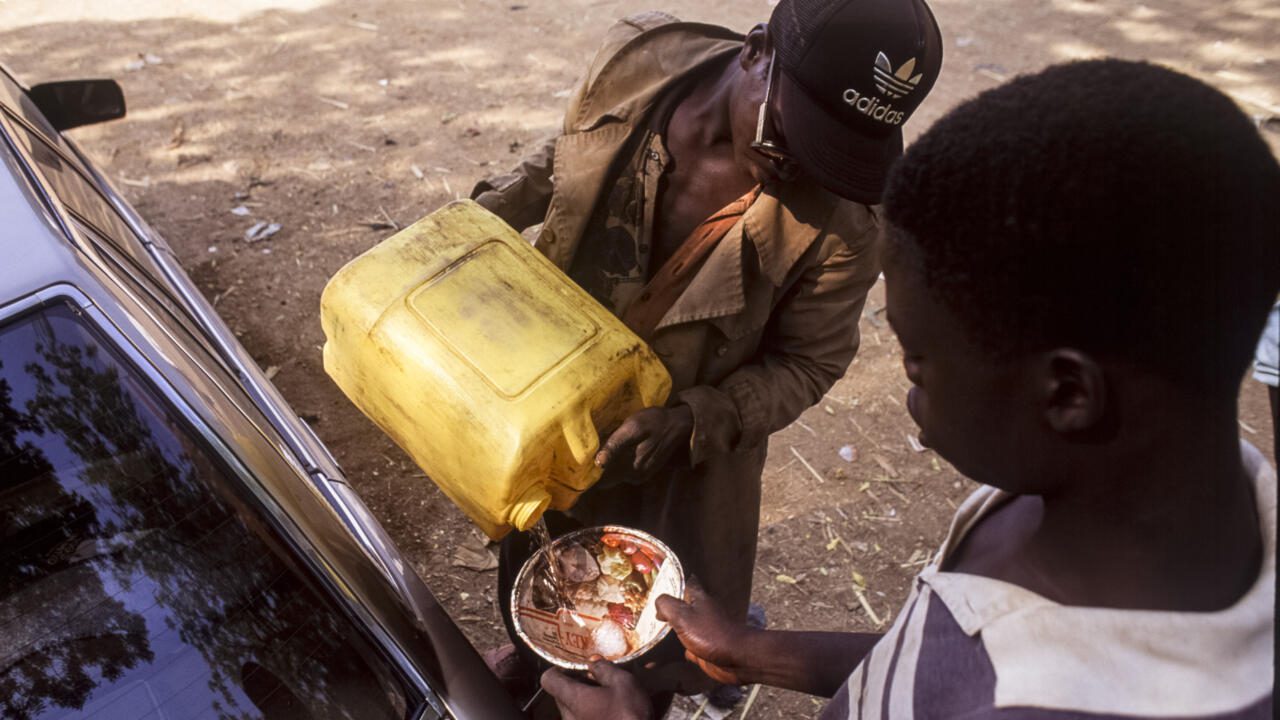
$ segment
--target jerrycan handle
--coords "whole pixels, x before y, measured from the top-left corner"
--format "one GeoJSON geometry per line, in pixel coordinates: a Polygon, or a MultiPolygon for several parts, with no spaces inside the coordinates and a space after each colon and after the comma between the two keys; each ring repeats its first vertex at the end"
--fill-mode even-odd
{"type": "Polygon", "coordinates": [[[575,463],[580,466],[590,464],[594,467],[594,457],[599,448],[600,442],[599,435],[589,414],[585,412],[578,416],[567,418],[564,427],[564,436],[567,448],[575,463]]]}
{"type": "Polygon", "coordinates": [[[512,503],[508,512],[508,522],[518,530],[522,532],[527,531],[541,518],[551,502],[551,497],[547,491],[540,486],[535,485],[526,489],[520,497],[512,503]]]}

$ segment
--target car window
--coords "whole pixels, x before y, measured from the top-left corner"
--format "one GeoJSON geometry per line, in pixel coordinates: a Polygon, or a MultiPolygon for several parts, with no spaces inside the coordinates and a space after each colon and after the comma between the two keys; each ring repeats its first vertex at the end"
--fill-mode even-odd
{"type": "Polygon", "coordinates": [[[242,484],[217,460],[170,405],[74,307],[55,303],[0,325],[0,717],[40,719],[65,716],[92,718],[403,718],[417,702],[387,660],[322,590],[242,484]]]}

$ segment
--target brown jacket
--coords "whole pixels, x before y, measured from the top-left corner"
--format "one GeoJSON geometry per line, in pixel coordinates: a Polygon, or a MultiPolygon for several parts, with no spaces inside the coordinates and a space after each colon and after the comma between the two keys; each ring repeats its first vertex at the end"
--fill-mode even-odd
{"type": "MultiPolygon", "coordinates": [[[[819,400],[848,367],[858,347],[857,324],[866,295],[877,276],[878,213],[873,208],[845,201],[804,180],[768,188],[720,243],[681,296],[658,324],[651,343],[673,377],[673,401],[690,405],[695,419],[688,462],[641,485],[601,485],[585,494],[573,514],[588,523],[610,522],[640,527],[669,542],[690,571],[735,615],[744,615],[749,597],[759,515],[760,481],[769,435],[789,424],[819,400]]],[[[561,134],[507,175],[480,182],[472,196],[520,230],[543,221],[535,246],[567,273],[590,216],[609,179],[611,165],[633,132],[644,127],[646,112],[669,84],[705,63],[726,59],[739,51],[743,37],[717,26],[680,22],[659,12],[626,18],[610,30],[585,79],[570,102],[561,134]]]]}

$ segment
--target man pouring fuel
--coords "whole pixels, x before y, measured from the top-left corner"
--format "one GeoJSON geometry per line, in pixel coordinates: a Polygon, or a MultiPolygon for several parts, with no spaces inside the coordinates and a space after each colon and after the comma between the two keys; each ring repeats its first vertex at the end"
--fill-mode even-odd
{"type": "MultiPolygon", "coordinates": [[[[737,621],[747,616],[759,521],[762,473],[769,437],[819,401],[850,364],[859,344],[857,322],[867,292],[878,276],[879,200],[887,170],[903,151],[902,126],[931,89],[939,73],[943,43],[932,13],[922,0],[781,0],[767,23],[757,25],[744,36],[719,26],[682,22],[660,12],[632,16],[612,27],[566,111],[562,132],[510,173],[478,183],[472,197],[519,230],[542,223],[534,246],[651,345],[672,375],[673,391],[667,407],[645,409],[630,417],[606,439],[596,459],[605,475],[567,515],[547,513],[552,534],[579,525],[619,524],[649,532],[665,541],[714,599],[737,621]]],[[[527,538],[516,535],[503,542],[498,596],[508,598],[515,573],[529,553],[527,538]]],[[[489,657],[501,674],[516,664],[509,648],[489,657]]]]}

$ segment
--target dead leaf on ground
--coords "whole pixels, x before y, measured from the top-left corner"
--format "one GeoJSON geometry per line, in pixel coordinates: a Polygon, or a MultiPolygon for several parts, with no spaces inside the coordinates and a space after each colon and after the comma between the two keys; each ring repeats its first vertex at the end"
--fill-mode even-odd
{"type": "Polygon", "coordinates": [[[468,533],[463,538],[456,549],[452,561],[452,566],[463,567],[478,572],[485,572],[496,569],[498,565],[498,560],[492,551],[487,548],[485,542],[473,533],[468,533]]]}

